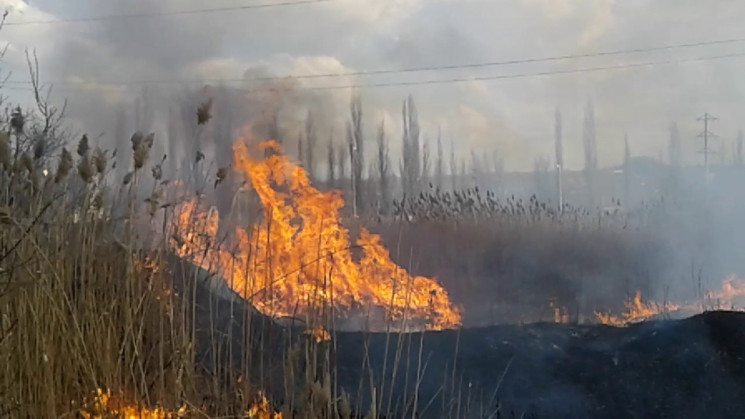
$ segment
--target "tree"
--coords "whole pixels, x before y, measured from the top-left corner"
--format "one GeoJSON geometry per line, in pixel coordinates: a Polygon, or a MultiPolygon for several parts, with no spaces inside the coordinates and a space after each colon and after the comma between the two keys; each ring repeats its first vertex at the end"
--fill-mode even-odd
{"type": "Polygon", "coordinates": [[[305,159],[304,155],[303,134],[302,132],[299,132],[296,144],[297,148],[297,159],[300,165],[304,167],[304,159],[305,159]]]}
{"type": "Polygon", "coordinates": [[[739,129],[735,145],[734,156],[734,162],[737,167],[743,167],[744,163],[743,150],[743,131],[739,129]]]}
{"type": "Polygon", "coordinates": [[[451,180],[452,186],[451,184],[452,191],[456,191],[457,187],[458,163],[456,158],[453,140],[451,138],[450,143],[450,174],[451,180]]]}
{"type": "Polygon", "coordinates": [[[595,121],[595,115],[594,104],[589,100],[585,111],[584,120],[583,140],[585,161],[584,169],[585,173],[589,201],[591,205],[596,205],[597,195],[596,180],[598,167],[597,152],[597,143],[595,121]]]}
{"type": "Polygon", "coordinates": [[[421,191],[421,185],[427,184],[426,183],[430,177],[431,169],[431,161],[429,141],[425,137],[422,147],[422,153],[421,171],[418,182],[420,186],[421,191]]]}
{"type": "Polygon", "coordinates": [[[436,160],[435,173],[436,187],[440,190],[442,190],[444,186],[443,184],[444,180],[444,172],[443,151],[441,131],[442,129],[438,128],[437,147],[437,155],[436,160]]]}
{"type": "Polygon", "coordinates": [[[363,208],[363,195],[362,186],[364,162],[364,145],[362,125],[362,104],[360,94],[353,94],[350,103],[350,120],[347,125],[347,135],[351,168],[353,196],[353,211],[356,216],[363,208]]]}
{"type": "Polygon", "coordinates": [[[380,209],[383,213],[387,213],[391,198],[390,193],[390,164],[389,149],[385,131],[385,122],[383,119],[378,126],[377,139],[377,159],[376,163],[380,194],[380,209]]]}
{"type": "Polygon", "coordinates": [[[305,166],[310,179],[313,180],[315,171],[315,159],[316,137],[315,125],[312,114],[308,111],[305,127],[305,140],[306,144],[305,159],[305,166]]]}
{"type": "Polygon", "coordinates": [[[327,157],[328,185],[332,188],[336,187],[336,158],[334,141],[333,132],[329,138],[327,145],[327,157]]]}
{"type": "Polygon", "coordinates": [[[402,111],[404,132],[403,135],[401,173],[402,187],[404,193],[410,197],[418,195],[420,188],[421,165],[420,148],[420,134],[417,111],[413,98],[410,94],[404,102],[402,111]]]}
{"type": "Polygon", "coordinates": [[[268,139],[276,142],[277,144],[282,145],[283,142],[279,127],[279,114],[280,110],[278,105],[272,114],[269,122],[268,133],[268,139]]]}

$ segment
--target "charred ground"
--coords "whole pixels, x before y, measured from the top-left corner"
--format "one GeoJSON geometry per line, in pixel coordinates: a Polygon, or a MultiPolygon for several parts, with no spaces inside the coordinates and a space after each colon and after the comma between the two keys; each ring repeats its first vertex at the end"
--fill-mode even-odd
{"type": "MultiPolygon", "coordinates": [[[[620,328],[601,325],[572,325],[548,324],[510,325],[404,334],[334,332],[331,342],[324,342],[338,389],[350,395],[359,411],[368,411],[372,393],[371,386],[376,387],[377,411],[390,417],[529,417],[539,418],[718,417],[737,417],[745,408],[745,343],[745,312],[712,311],[681,320],[657,320],[620,328]]],[[[262,359],[266,366],[263,381],[277,384],[266,389],[276,401],[286,397],[282,379],[287,343],[302,341],[301,328],[283,327],[257,312],[244,316],[249,307],[218,295],[208,286],[200,284],[198,304],[202,338],[213,343],[202,345],[201,357],[209,370],[209,359],[215,359],[214,333],[223,337],[222,351],[242,352],[246,330],[251,328],[260,345],[247,349],[255,360],[262,359]],[[244,319],[251,319],[252,325],[247,329],[244,319]]],[[[191,269],[190,265],[179,262],[180,269],[191,269]]]]}

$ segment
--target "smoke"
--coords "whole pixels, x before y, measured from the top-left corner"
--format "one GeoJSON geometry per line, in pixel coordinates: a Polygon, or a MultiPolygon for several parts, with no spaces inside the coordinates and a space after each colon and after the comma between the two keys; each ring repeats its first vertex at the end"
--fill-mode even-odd
{"type": "MultiPolygon", "coordinates": [[[[446,66],[679,44],[738,37],[745,5],[724,0],[677,0],[622,2],[610,0],[553,1],[523,0],[514,2],[394,0],[341,0],[293,6],[175,15],[170,11],[243,6],[245,2],[226,0],[210,5],[194,0],[107,2],[84,0],[76,2],[1,0],[0,7],[9,9],[8,23],[85,16],[155,14],[151,17],[117,19],[70,24],[7,26],[0,31],[0,40],[11,45],[0,67],[13,72],[8,87],[28,89],[24,49],[37,49],[43,81],[55,82],[52,101],[68,100],[67,119],[76,134],[87,133],[102,146],[127,151],[130,134],[138,129],[157,132],[155,156],[169,154],[166,176],[176,178],[198,150],[217,166],[230,161],[228,144],[250,126],[257,139],[270,139],[272,119],[278,116],[278,133],[292,153],[310,113],[318,136],[317,174],[325,174],[326,139],[333,136],[338,145],[344,145],[350,98],[357,85],[363,101],[363,126],[368,162],[373,160],[376,127],[384,119],[394,168],[399,166],[402,133],[401,106],[408,94],[414,95],[424,142],[432,149],[439,129],[446,145],[453,141],[457,161],[469,161],[473,153],[503,161],[507,171],[531,171],[536,158],[554,155],[554,120],[557,107],[562,114],[564,169],[570,171],[583,168],[583,116],[586,103],[594,102],[598,168],[608,168],[623,163],[625,131],[634,157],[667,155],[671,123],[677,126],[681,167],[701,164],[698,116],[707,110],[720,118],[712,129],[721,136],[712,147],[731,151],[745,110],[745,84],[739,77],[739,58],[561,75],[529,76],[533,74],[652,61],[696,58],[741,52],[741,43],[545,62],[387,74],[332,77],[304,77],[320,74],[345,74],[387,69],[446,66]],[[206,98],[213,98],[215,115],[210,127],[195,131],[196,109],[206,98]],[[485,77],[467,82],[416,85],[422,81],[485,77]],[[372,89],[366,84],[393,84],[372,89]],[[301,76],[296,79],[276,78],[287,75],[301,76]]],[[[709,191],[721,201],[705,212],[702,203],[707,201],[694,168],[682,176],[677,187],[689,191],[680,202],[680,223],[697,225],[677,232],[675,238],[691,247],[663,255],[675,265],[677,280],[691,286],[687,255],[701,256],[690,264],[711,270],[713,278],[736,264],[742,224],[734,213],[745,204],[739,195],[732,197],[734,174],[720,172],[720,183],[709,191]]],[[[663,193],[667,174],[640,187],[640,174],[630,180],[652,198],[663,193]]],[[[6,91],[11,102],[30,103],[30,92],[15,89],[6,91]]]]}

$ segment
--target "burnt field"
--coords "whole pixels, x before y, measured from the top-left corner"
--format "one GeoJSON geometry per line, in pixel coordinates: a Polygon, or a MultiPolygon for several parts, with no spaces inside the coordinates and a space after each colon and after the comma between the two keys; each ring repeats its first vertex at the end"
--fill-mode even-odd
{"type": "MultiPolygon", "coordinates": [[[[302,327],[282,326],[257,312],[247,316],[248,305],[233,297],[228,290],[218,291],[200,280],[197,304],[204,344],[201,359],[214,374],[216,349],[225,359],[231,351],[238,353],[247,350],[242,344],[248,329],[258,344],[248,349],[255,359],[262,358],[266,366],[263,378],[269,395],[279,405],[292,396],[282,378],[287,372],[287,342],[295,342],[320,359],[313,374],[330,374],[334,382],[333,394],[348,394],[353,411],[369,412],[374,397],[380,417],[553,418],[739,417],[745,406],[745,327],[745,312],[713,311],[678,320],[653,320],[622,327],[541,323],[521,325],[505,325],[455,330],[403,333],[332,332],[330,340],[319,342],[306,338],[302,327]],[[215,333],[222,337],[216,346],[215,333]]],[[[189,263],[177,262],[177,275],[194,269],[189,263]]],[[[307,371],[311,363],[307,359],[300,367],[307,371]]]]}
{"type": "Polygon", "coordinates": [[[532,417],[537,418],[722,417],[738,417],[745,407],[741,396],[745,390],[745,314],[730,312],[708,312],[685,320],[647,322],[626,328],[540,324],[520,326],[500,326],[399,336],[339,334],[335,343],[338,352],[337,365],[340,383],[367,382],[368,374],[379,380],[395,383],[384,396],[395,413],[404,407],[407,416],[416,410],[415,417],[532,417]],[[404,344],[406,356],[398,362],[407,366],[394,373],[395,357],[382,355],[399,345],[404,344]],[[369,371],[358,369],[365,355],[368,359],[369,371]],[[416,405],[406,402],[406,395],[415,395],[416,405]]]}

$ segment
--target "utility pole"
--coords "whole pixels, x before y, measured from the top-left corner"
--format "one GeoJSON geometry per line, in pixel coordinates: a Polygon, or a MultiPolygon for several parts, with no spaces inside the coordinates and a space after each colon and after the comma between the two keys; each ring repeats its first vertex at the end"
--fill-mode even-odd
{"type": "Polygon", "coordinates": [[[704,148],[699,152],[704,154],[705,177],[705,181],[708,186],[709,180],[709,154],[714,154],[710,149],[709,144],[709,140],[713,139],[718,137],[709,130],[709,123],[717,120],[717,118],[707,113],[697,119],[699,121],[703,121],[704,125],[704,131],[697,136],[704,139],[704,148]]]}

